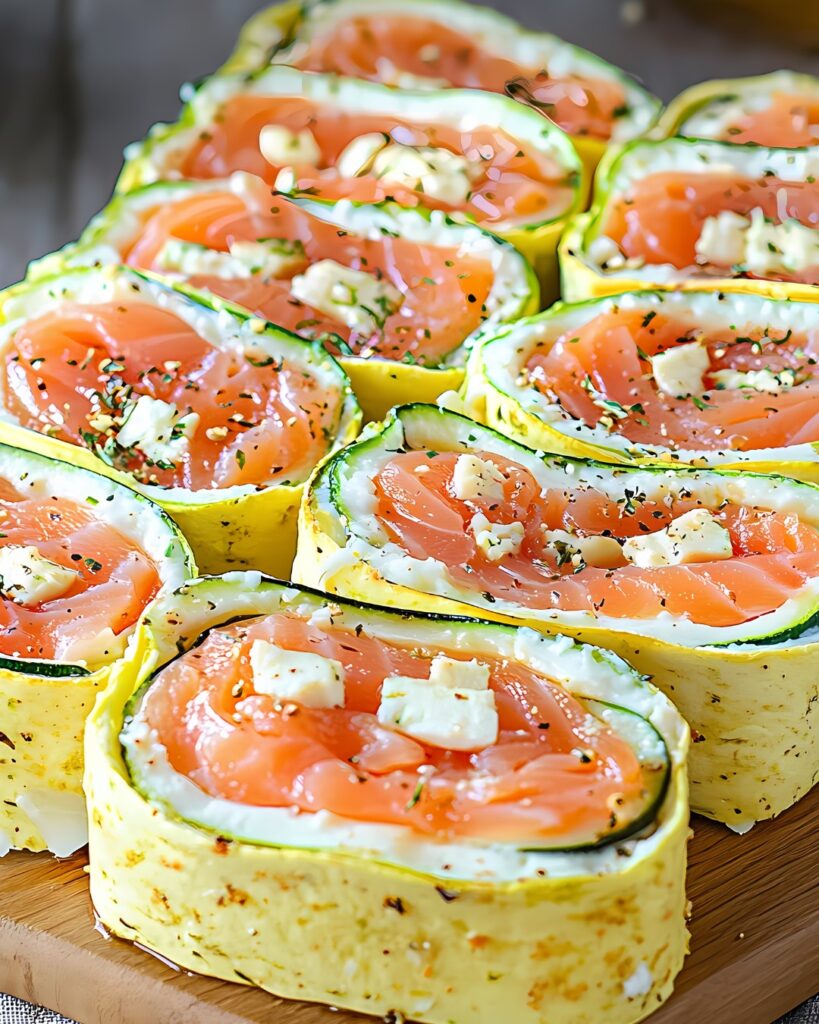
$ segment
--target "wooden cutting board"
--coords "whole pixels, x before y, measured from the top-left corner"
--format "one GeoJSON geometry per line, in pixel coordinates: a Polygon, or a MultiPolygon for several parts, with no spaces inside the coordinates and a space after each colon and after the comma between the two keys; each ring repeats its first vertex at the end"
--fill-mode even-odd
{"type": "MultiPolygon", "coordinates": [[[[819,990],[819,788],[775,821],[759,825],[742,837],[697,817],[690,847],[689,895],[693,903],[691,952],[671,1000],[650,1019],[654,1024],[768,1024],[819,990]]],[[[60,862],[49,856],[16,853],[0,861],[0,990],[54,1009],[85,1024],[362,1024],[373,1019],[316,1005],[281,1000],[260,991],[183,972],[122,941],[105,937],[104,930],[95,924],[86,885],[84,855],[60,862]]]]}

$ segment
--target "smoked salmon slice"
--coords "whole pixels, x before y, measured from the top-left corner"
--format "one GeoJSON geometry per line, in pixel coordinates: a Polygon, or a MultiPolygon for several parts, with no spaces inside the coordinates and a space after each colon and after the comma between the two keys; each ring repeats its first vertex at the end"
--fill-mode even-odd
{"type": "Polygon", "coordinates": [[[657,129],[663,134],[746,144],[751,143],[768,147],[797,148],[813,146],[819,142],[819,78],[783,70],[771,74],[732,80],[705,82],[686,90],[673,100],[661,119],[657,129]]]}
{"type": "Polygon", "coordinates": [[[261,179],[239,172],[224,181],[156,184],[116,198],[95,219],[77,243],[31,268],[38,275],[65,267],[100,262],[123,263],[219,296],[306,339],[319,341],[335,355],[358,356],[428,366],[461,365],[474,334],[537,308],[537,284],[524,260],[510,246],[472,226],[454,224],[396,208],[355,208],[345,203],[327,204],[275,196],[261,179]],[[361,299],[376,315],[351,317],[349,304],[329,302],[326,293],[315,289],[312,305],[300,284],[314,265],[330,266],[339,278],[349,268],[374,289],[382,284],[387,300],[382,310],[361,299]]]}
{"type": "MultiPolygon", "coordinates": [[[[302,814],[328,814],[342,819],[397,826],[436,842],[453,840],[569,848],[613,840],[640,826],[665,789],[666,755],[657,756],[659,737],[641,719],[625,716],[643,740],[635,745],[633,733],[617,734],[623,713],[578,696],[510,650],[511,631],[482,624],[468,627],[458,648],[448,642],[444,624],[418,623],[414,636],[396,637],[392,615],[380,609],[343,605],[324,615],[311,595],[296,607],[252,615],[213,627],[159,671],[135,698],[122,737],[132,771],[150,791],[154,765],[185,777],[209,797],[255,808],[286,808],[302,814]]],[[[533,633],[529,641],[538,649],[542,641],[533,633]]]]}
{"type": "Polygon", "coordinates": [[[119,190],[161,179],[215,179],[240,170],[255,174],[282,193],[370,203],[392,199],[403,206],[437,209],[462,216],[500,232],[559,221],[579,205],[582,185],[580,160],[566,136],[535,113],[492,93],[481,99],[479,116],[463,117],[465,99],[458,93],[403,94],[376,84],[300,72],[292,68],[271,67],[255,75],[215,76],[198,89],[177,125],[157,126],[145,142],[130,148],[119,190]]]}
{"type": "Polygon", "coordinates": [[[23,427],[91,450],[104,464],[129,475],[136,482],[153,488],[216,492],[238,487],[258,490],[283,483],[299,484],[356,418],[355,404],[341,369],[319,349],[255,320],[228,315],[125,270],[113,268],[73,271],[11,290],[3,307],[7,333],[2,355],[6,415],[23,427]],[[49,298],[59,289],[59,302],[49,298]]]}
{"type": "Polygon", "coordinates": [[[565,296],[573,300],[646,286],[720,290],[732,282],[730,289],[749,293],[815,301],[819,272],[819,183],[811,149],[766,148],[678,138],[632,142],[615,157],[598,183],[594,206],[587,216],[579,218],[560,244],[565,296]]]}
{"type": "Polygon", "coordinates": [[[469,413],[519,441],[557,452],[624,462],[652,460],[702,465],[774,468],[787,475],[811,479],[817,461],[819,381],[819,338],[813,305],[692,291],[683,293],[640,292],[561,307],[517,323],[512,330],[488,339],[471,360],[466,390],[469,413]]]}
{"type": "Polygon", "coordinates": [[[239,47],[229,62],[233,70],[255,70],[267,60],[316,72],[333,72],[405,89],[431,89],[449,86],[510,93],[532,105],[569,134],[582,139],[625,141],[649,127],[657,111],[658,103],[630,77],[593,54],[549,34],[530,32],[493,10],[457,2],[424,2],[411,8],[386,0],[336,0],[311,6],[309,16],[297,21],[287,46],[277,46],[279,31],[274,9],[256,16],[243,32],[239,47]]]}

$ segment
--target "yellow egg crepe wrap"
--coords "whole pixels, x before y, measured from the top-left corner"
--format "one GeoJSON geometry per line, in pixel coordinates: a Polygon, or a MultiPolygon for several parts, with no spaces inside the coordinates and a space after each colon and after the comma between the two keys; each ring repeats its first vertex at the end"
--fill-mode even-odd
{"type": "Polygon", "coordinates": [[[111,932],[149,948],[189,970],[267,989],[285,997],[436,1024],[457,1020],[483,1024],[535,1024],[547,1018],[555,1024],[632,1024],[652,1012],[669,994],[687,948],[684,883],[688,818],[686,791],[687,728],[669,702],[618,658],[568,640],[474,620],[410,615],[333,599],[248,572],[197,581],[155,606],[128,658],[91,716],[87,737],[91,893],[96,912],[111,932]],[[283,610],[394,642],[470,652],[478,657],[501,653],[534,666],[574,694],[606,694],[663,740],[670,764],[667,787],[647,826],[630,839],[585,851],[522,851],[504,843],[479,848],[481,861],[468,842],[443,847],[400,824],[386,826],[217,800],[171,769],[156,739],[139,755],[145,695],[162,682],[154,673],[218,624],[283,610]]]}
{"type": "Polygon", "coordinates": [[[522,466],[540,486],[579,495],[597,489],[627,510],[647,498],[697,498],[710,508],[728,500],[757,508],[794,512],[813,529],[819,528],[819,488],[811,484],[743,472],[649,468],[634,469],[556,456],[546,457],[464,417],[429,406],[409,406],[396,410],[381,427],[367,428],[361,440],[325,463],[313,478],[302,505],[294,580],[349,597],[434,613],[479,613],[500,621],[524,623],[548,634],[558,631],[614,651],[648,675],[673,700],[692,727],[691,807],[740,831],[783,811],[812,787],[819,767],[819,730],[812,709],[817,699],[815,622],[819,604],[819,580],[810,580],[774,612],[735,626],[713,626],[666,612],[655,619],[614,617],[601,611],[564,611],[547,605],[540,610],[454,582],[442,560],[412,557],[384,531],[375,512],[374,476],[397,453],[428,452],[430,460],[440,453],[492,453],[522,466]]]}
{"type": "MultiPolygon", "coordinates": [[[[10,849],[47,850],[64,857],[84,844],[87,831],[82,787],[84,722],[98,694],[103,691],[133,629],[129,628],[106,640],[92,618],[81,638],[86,657],[63,661],[0,655],[0,856],[10,849]]],[[[54,498],[54,515],[59,515],[60,498],[69,498],[89,510],[100,524],[115,530],[137,544],[156,562],[163,594],[194,574],[192,553],[175,525],[159,507],[120,484],[66,462],[0,443],[0,478],[39,498],[54,498]]],[[[93,570],[106,553],[97,549],[83,551],[93,570]]],[[[67,612],[55,612],[55,628],[67,612]]]]}

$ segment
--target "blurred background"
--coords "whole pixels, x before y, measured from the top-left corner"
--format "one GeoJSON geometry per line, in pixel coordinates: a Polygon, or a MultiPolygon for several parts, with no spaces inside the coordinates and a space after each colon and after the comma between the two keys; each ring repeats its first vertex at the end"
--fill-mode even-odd
{"type": "MultiPolygon", "coordinates": [[[[228,56],[242,22],[260,6],[259,0],[0,0],[0,286],[22,277],[28,261],[73,239],[110,194],[125,144],[143,135],[152,122],[175,117],[180,83],[208,75],[228,56]]],[[[533,28],[549,30],[583,45],[636,75],[666,101],[688,84],[710,77],[729,77],[786,67],[819,73],[819,0],[495,0],[495,6],[533,28]]]]}

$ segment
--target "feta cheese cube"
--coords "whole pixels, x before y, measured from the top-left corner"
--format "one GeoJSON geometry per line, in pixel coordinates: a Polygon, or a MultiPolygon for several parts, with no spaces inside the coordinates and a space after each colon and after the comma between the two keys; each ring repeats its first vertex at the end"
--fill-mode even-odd
{"type": "Polygon", "coordinates": [[[703,394],[703,377],[710,367],[710,359],[707,349],[698,342],[691,342],[672,347],[650,358],[652,374],[658,389],[671,396],[679,398],[703,394]]]}
{"type": "Polygon", "coordinates": [[[135,448],[141,451],[152,461],[174,463],[184,456],[199,424],[200,417],[196,412],[180,417],[176,405],[143,394],[126,412],[126,419],[116,435],[117,443],[124,448],[135,448]]]}
{"type": "MultiPolygon", "coordinates": [[[[550,530],[544,528],[544,539],[547,545],[556,549],[561,556],[568,556],[568,560],[574,561],[575,556],[579,556],[575,564],[582,562],[592,567],[607,568],[621,566],[624,561],[622,546],[614,537],[594,536],[579,536],[560,529],[550,530]]],[[[561,565],[565,558],[559,557],[558,561],[561,565]]]]}
{"type": "Polygon", "coordinates": [[[381,723],[396,729],[427,745],[459,751],[480,750],[497,742],[499,724],[494,692],[488,687],[489,668],[475,661],[461,661],[439,656],[432,661],[429,680],[398,676],[384,679],[377,717],[381,723]]]}
{"type": "Polygon", "coordinates": [[[383,182],[423,192],[432,198],[451,205],[462,205],[467,199],[472,187],[471,180],[476,170],[465,157],[443,148],[426,146],[416,147],[391,142],[376,154],[372,162],[372,173],[383,182]]]}
{"type": "Polygon", "coordinates": [[[588,257],[602,269],[610,268],[614,269],[624,265],[625,259],[619,245],[610,237],[606,235],[599,235],[590,242],[588,248],[588,257]]]}
{"type": "Polygon", "coordinates": [[[630,562],[641,568],[651,568],[679,564],[699,563],[732,558],[733,552],[729,531],[718,522],[707,509],[694,509],[680,516],[665,528],[650,534],[629,538],[623,545],[623,553],[630,562]]]}
{"type": "Polygon", "coordinates": [[[506,478],[494,463],[470,454],[463,454],[458,457],[454,467],[451,485],[453,495],[457,500],[472,501],[502,502],[504,496],[504,485],[506,478]]]}
{"type": "Polygon", "coordinates": [[[299,165],[317,165],[321,158],[321,151],[311,131],[306,129],[296,132],[278,124],[269,124],[262,128],[259,135],[259,148],[262,155],[267,162],[276,167],[299,165]]]}
{"type": "Polygon", "coordinates": [[[793,219],[785,219],[780,223],[769,222],[761,208],[756,208],[746,217],[730,211],[722,211],[717,216],[706,218],[695,247],[700,262],[729,266],[739,265],[758,276],[765,276],[774,273],[791,273],[819,265],[819,230],[793,219]]]}
{"type": "Polygon", "coordinates": [[[400,291],[389,282],[367,272],[351,269],[329,258],[312,264],[302,275],[295,276],[291,282],[291,294],[300,301],[344,323],[349,328],[362,334],[371,335],[382,326],[385,319],[399,308],[403,297],[400,291]]]}
{"type": "Polygon", "coordinates": [[[716,216],[707,217],[703,223],[699,237],[695,244],[695,251],[698,258],[697,262],[729,267],[743,263],[745,256],[745,234],[749,226],[749,219],[733,211],[723,210],[716,216]]]}
{"type": "Polygon", "coordinates": [[[344,147],[336,161],[336,169],[343,178],[351,178],[365,174],[370,170],[374,157],[389,144],[390,140],[389,136],[381,132],[365,133],[353,139],[344,147]]]}
{"type": "Polygon", "coordinates": [[[774,394],[793,387],[796,382],[796,372],[789,367],[777,372],[764,368],[759,370],[741,371],[729,369],[715,371],[711,376],[720,388],[725,390],[748,389],[774,394]]]}
{"type": "Polygon", "coordinates": [[[484,690],[488,689],[490,672],[487,665],[474,659],[466,661],[455,659],[442,655],[436,655],[432,660],[429,679],[432,684],[444,686],[451,689],[467,689],[484,690]]]}
{"type": "Polygon", "coordinates": [[[0,592],[19,605],[34,606],[61,596],[71,587],[78,577],[78,572],[63,566],[43,556],[35,545],[22,546],[10,544],[0,548],[0,592]]]}
{"type": "Polygon", "coordinates": [[[285,650],[268,641],[256,639],[251,646],[250,657],[254,689],[257,693],[269,695],[281,701],[293,701],[310,708],[344,707],[345,697],[344,669],[341,662],[314,653],[285,650]]]}
{"type": "Polygon", "coordinates": [[[261,241],[237,241],[230,244],[228,253],[173,238],[169,238],[158,252],[155,263],[159,269],[186,275],[206,275],[223,279],[248,279],[260,273],[267,277],[280,277],[303,263],[305,259],[304,249],[300,242],[292,242],[282,239],[269,239],[261,241]]]}
{"type": "Polygon", "coordinates": [[[525,532],[523,524],[519,522],[505,523],[491,523],[484,514],[479,512],[471,520],[470,527],[479,548],[490,561],[496,562],[511,554],[516,554],[520,549],[525,532]]]}

